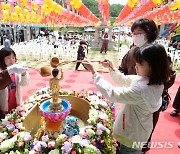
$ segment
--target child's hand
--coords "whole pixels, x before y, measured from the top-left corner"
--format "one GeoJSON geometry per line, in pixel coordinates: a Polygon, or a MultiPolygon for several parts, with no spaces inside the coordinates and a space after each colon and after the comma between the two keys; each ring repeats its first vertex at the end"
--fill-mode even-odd
{"type": "Polygon", "coordinates": [[[86,60],[83,60],[82,63],[88,70],[92,72],[93,75],[96,71],[95,71],[93,66],[90,61],[86,60]]]}
{"type": "Polygon", "coordinates": [[[109,68],[110,71],[114,70],[114,66],[113,66],[112,62],[106,59],[100,62],[100,65],[101,63],[103,67],[108,68],[109,68]]]}

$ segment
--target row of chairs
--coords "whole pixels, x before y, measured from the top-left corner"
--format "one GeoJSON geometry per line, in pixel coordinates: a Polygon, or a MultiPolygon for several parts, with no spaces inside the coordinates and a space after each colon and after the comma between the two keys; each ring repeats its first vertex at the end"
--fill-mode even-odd
{"type": "Polygon", "coordinates": [[[168,47],[167,52],[169,56],[170,56],[173,63],[173,67],[175,68],[179,68],[180,66],[180,50],[177,49],[172,47],[168,47]]]}
{"type": "Polygon", "coordinates": [[[62,45],[58,45],[55,49],[53,43],[48,41],[48,40],[44,38],[40,40],[32,40],[28,42],[22,42],[18,44],[14,44],[12,47],[12,49],[16,52],[17,56],[18,59],[22,60],[37,61],[41,60],[46,61],[50,60],[53,57],[57,57],[64,60],[75,60],[77,57],[78,44],[72,45],[68,45],[64,46],[62,45]]]}

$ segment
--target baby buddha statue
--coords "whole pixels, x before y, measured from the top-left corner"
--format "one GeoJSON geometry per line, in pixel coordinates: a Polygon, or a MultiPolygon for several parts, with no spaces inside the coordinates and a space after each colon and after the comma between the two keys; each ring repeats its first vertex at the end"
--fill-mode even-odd
{"type": "Polygon", "coordinates": [[[52,94],[51,104],[49,106],[49,110],[52,112],[61,112],[63,109],[63,107],[61,103],[62,101],[59,97],[59,92],[60,88],[61,88],[59,83],[63,78],[63,72],[61,68],[61,76],[62,77],[58,78],[59,70],[56,68],[55,67],[52,71],[53,78],[51,78],[49,83],[50,89],[50,90],[52,94]]]}

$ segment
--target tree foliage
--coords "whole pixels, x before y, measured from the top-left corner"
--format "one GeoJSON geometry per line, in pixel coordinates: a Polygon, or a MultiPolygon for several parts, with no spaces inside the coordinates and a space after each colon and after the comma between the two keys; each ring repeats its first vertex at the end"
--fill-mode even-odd
{"type": "MultiPolygon", "coordinates": [[[[98,9],[98,4],[97,0],[82,0],[82,1],[84,4],[95,16],[100,17],[101,17],[101,15],[98,9]]],[[[110,17],[118,17],[119,14],[124,6],[120,4],[111,4],[113,5],[109,5],[110,13],[110,17]]]]}
{"type": "Polygon", "coordinates": [[[110,16],[113,17],[118,17],[119,13],[120,13],[124,6],[120,4],[113,4],[111,5],[110,6],[110,16]]]}
{"type": "Polygon", "coordinates": [[[101,15],[98,9],[98,2],[95,0],[82,0],[82,1],[87,8],[97,17],[99,17],[97,18],[101,17],[101,15]]]}

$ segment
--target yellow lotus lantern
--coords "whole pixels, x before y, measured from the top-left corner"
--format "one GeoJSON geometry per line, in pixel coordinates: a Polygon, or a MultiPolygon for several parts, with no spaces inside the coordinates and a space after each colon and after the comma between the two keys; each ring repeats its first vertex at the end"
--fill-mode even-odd
{"type": "Polygon", "coordinates": [[[70,5],[73,6],[75,5],[75,2],[71,0],[70,1],[70,5]]]}
{"type": "Polygon", "coordinates": [[[115,22],[114,21],[113,26],[118,26],[118,24],[119,23],[115,22]]]}
{"type": "Polygon", "coordinates": [[[18,14],[14,12],[12,13],[11,14],[11,21],[16,22],[18,21],[18,14]]]}
{"type": "Polygon", "coordinates": [[[107,22],[107,25],[108,27],[111,26],[110,22],[111,21],[107,22]]]}
{"type": "Polygon", "coordinates": [[[20,4],[22,7],[26,7],[27,5],[27,0],[21,0],[20,4]]]}
{"type": "Polygon", "coordinates": [[[52,0],[44,0],[44,3],[49,4],[50,4],[54,1],[52,0]]]}
{"type": "Polygon", "coordinates": [[[23,23],[25,19],[23,14],[21,14],[23,13],[19,14],[19,19],[20,23],[23,23]]]}
{"type": "Polygon", "coordinates": [[[135,7],[138,3],[140,1],[138,0],[128,0],[127,5],[131,8],[135,7]]]}
{"type": "Polygon", "coordinates": [[[42,16],[38,16],[37,21],[37,23],[41,23],[42,19],[42,16]]]}
{"type": "Polygon", "coordinates": [[[78,9],[82,6],[82,1],[80,0],[70,0],[70,4],[73,8],[78,9]]]}
{"type": "Polygon", "coordinates": [[[96,23],[94,23],[94,27],[97,27],[99,25],[96,23]]]}
{"type": "Polygon", "coordinates": [[[31,1],[31,6],[34,11],[37,11],[38,9],[38,7],[36,3],[32,2],[31,1]]]}
{"type": "Polygon", "coordinates": [[[162,4],[162,0],[152,0],[153,3],[157,5],[162,4]]]}
{"type": "Polygon", "coordinates": [[[30,15],[27,15],[25,18],[25,22],[28,23],[30,23],[30,15]]]}
{"type": "Polygon", "coordinates": [[[57,13],[61,13],[63,10],[62,6],[58,5],[57,8],[57,13]]]}
{"type": "Polygon", "coordinates": [[[45,15],[49,15],[51,13],[51,9],[46,8],[45,15]]]}
{"type": "Polygon", "coordinates": [[[77,1],[77,3],[75,3],[74,7],[75,9],[79,9],[82,5],[82,2],[81,1],[77,1]]]}
{"type": "Polygon", "coordinates": [[[56,10],[57,6],[57,3],[53,2],[52,1],[51,8],[54,10],[56,10]]]}
{"type": "Polygon", "coordinates": [[[3,21],[9,21],[10,19],[10,17],[8,11],[5,10],[1,11],[3,12],[3,21]]]}
{"type": "Polygon", "coordinates": [[[8,4],[5,5],[5,9],[9,12],[11,11],[11,7],[9,2],[8,4]]]}
{"type": "Polygon", "coordinates": [[[36,19],[37,21],[36,17],[32,16],[34,17],[31,17],[31,21],[32,23],[36,23],[36,19]]]}
{"type": "Polygon", "coordinates": [[[19,6],[15,6],[14,8],[14,12],[18,14],[22,13],[21,12],[21,8],[19,6]]]}
{"type": "Polygon", "coordinates": [[[36,12],[32,11],[31,14],[31,22],[35,23],[37,18],[36,17],[36,12]]]}
{"type": "Polygon", "coordinates": [[[29,15],[29,11],[26,9],[24,9],[23,12],[24,16],[25,16],[29,15]]]}
{"type": "Polygon", "coordinates": [[[128,21],[127,24],[129,26],[131,26],[132,22],[130,21],[128,21]]]}
{"type": "Polygon", "coordinates": [[[41,7],[41,13],[44,14],[45,14],[46,10],[46,6],[43,4],[41,7]]]}
{"type": "Polygon", "coordinates": [[[1,4],[2,11],[3,10],[7,9],[6,8],[6,5],[3,1],[1,4]]]}
{"type": "Polygon", "coordinates": [[[170,8],[170,10],[174,11],[178,9],[180,9],[180,0],[175,1],[177,2],[172,2],[170,8]]]}

